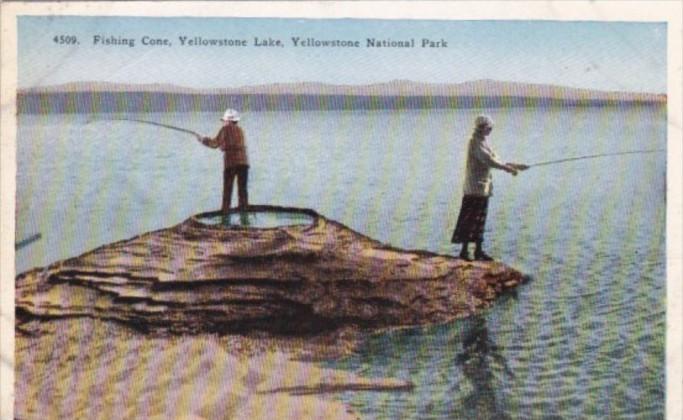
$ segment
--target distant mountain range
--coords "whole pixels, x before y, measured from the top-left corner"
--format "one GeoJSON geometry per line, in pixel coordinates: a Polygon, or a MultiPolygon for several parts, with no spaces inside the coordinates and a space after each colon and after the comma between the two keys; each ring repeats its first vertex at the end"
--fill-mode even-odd
{"type": "Polygon", "coordinates": [[[214,111],[230,105],[244,110],[292,110],[347,109],[458,108],[521,106],[607,106],[637,104],[665,104],[667,99],[665,94],[591,90],[553,85],[481,80],[456,84],[444,84],[424,83],[405,80],[394,80],[389,82],[364,85],[339,85],[310,82],[266,84],[233,88],[197,89],[166,84],[120,84],[104,82],[79,82],[43,87],[20,89],[18,93],[19,111],[23,113],[152,112],[214,111]]]}

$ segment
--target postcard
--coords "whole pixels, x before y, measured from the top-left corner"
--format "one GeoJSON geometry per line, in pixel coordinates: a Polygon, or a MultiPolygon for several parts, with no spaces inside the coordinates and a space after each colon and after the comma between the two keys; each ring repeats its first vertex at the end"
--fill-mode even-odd
{"type": "Polygon", "coordinates": [[[675,323],[681,320],[681,3],[672,2],[424,2],[303,2],[11,3],[2,4],[2,418],[34,419],[91,418],[214,419],[400,419],[680,418],[681,339],[675,323]]]}

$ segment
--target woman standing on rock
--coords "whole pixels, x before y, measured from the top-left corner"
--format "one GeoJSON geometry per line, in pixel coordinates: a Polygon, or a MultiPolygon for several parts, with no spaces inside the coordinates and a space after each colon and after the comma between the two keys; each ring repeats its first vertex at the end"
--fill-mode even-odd
{"type": "Polygon", "coordinates": [[[459,217],[452,238],[451,243],[462,243],[462,248],[459,257],[472,262],[469,253],[469,243],[473,241],[476,245],[474,259],[488,261],[493,259],[484,252],[482,246],[484,229],[487,215],[488,201],[492,193],[492,181],[491,168],[500,169],[516,176],[519,171],[527,170],[529,166],[523,164],[507,163],[500,161],[486,140],[493,128],[493,123],[490,117],[481,115],[475,119],[475,130],[469,142],[468,148],[463,196],[459,217]]]}

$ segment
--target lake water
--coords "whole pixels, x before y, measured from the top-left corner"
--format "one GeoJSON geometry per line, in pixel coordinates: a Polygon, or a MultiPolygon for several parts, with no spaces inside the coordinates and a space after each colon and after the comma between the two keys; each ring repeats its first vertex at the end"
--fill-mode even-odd
{"type": "Polygon", "coordinates": [[[264,229],[288,226],[305,226],[313,224],[317,220],[313,216],[302,213],[296,213],[272,211],[242,211],[234,213],[230,213],[226,215],[213,213],[196,218],[197,221],[205,225],[226,228],[259,228],[264,229]]]}
{"type": "MultiPolygon", "coordinates": [[[[412,380],[416,386],[414,393],[353,393],[337,395],[367,418],[663,418],[665,395],[665,228],[666,154],[652,153],[585,160],[533,168],[515,177],[496,170],[486,234],[486,249],[491,255],[530,275],[533,280],[480,316],[434,327],[405,329],[370,336],[354,355],[328,364],[372,376],[388,376],[412,380]]],[[[242,121],[250,153],[249,195],[252,203],[311,208],[360,232],[395,246],[451,254],[459,252],[449,241],[460,204],[466,145],[478,110],[415,110],[358,112],[246,112],[242,121]]],[[[186,134],[127,121],[107,121],[108,116],[20,115],[17,150],[17,241],[40,232],[41,239],[16,251],[17,273],[82,253],[98,246],[176,224],[195,214],[220,208],[222,188],[222,156],[186,134]]],[[[616,108],[537,109],[525,108],[490,110],[496,126],[489,139],[504,160],[528,163],[592,154],[666,147],[666,112],[662,106],[616,108]]],[[[219,129],[218,114],[142,114],[134,116],[213,134],[219,129]]]]}

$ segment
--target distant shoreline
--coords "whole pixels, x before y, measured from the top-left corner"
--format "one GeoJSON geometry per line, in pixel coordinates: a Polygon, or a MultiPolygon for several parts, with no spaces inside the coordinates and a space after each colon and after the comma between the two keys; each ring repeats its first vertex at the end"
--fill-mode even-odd
{"type": "Polygon", "coordinates": [[[659,105],[665,104],[668,98],[663,94],[602,91],[561,86],[481,80],[457,84],[436,84],[399,80],[367,85],[336,85],[310,82],[261,85],[220,89],[195,89],[171,85],[153,84],[138,85],[97,82],[80,82],[54,86],[20,89],[17,94],[18,114],[116,113],[137,112],[212,112],[231,107],[247,111],[373,110],[501,108],[512,107],[589,107],[659,105]]]}
{"type": "Polygon", "coordinates": [[[665,105],[665,101],[635,99],[631,100],[603,99],[570,99],[539,97],[501,96],[496,97],[484,96],[374,96],[316,95],[196,95],[150,92],[70,92],[60,93],[19,94],[17,98],[18,114],[76,114],[109,113],[170,112],[209,112],[222,111],[229,106],[244,111],[299,111],[338,110],[386,110],[441,109],[504,108],[545,107],[603,107],[665,105]]]}

